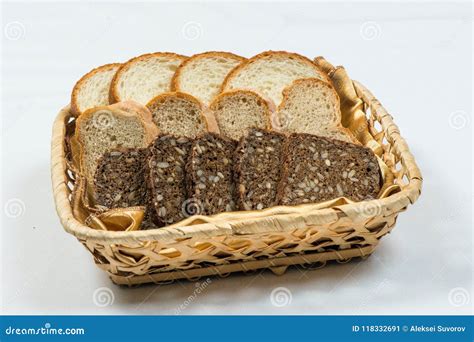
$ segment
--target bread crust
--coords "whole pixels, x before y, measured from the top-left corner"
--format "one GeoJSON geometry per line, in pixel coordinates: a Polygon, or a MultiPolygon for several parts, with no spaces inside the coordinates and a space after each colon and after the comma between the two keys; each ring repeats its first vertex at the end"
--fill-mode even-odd
{"type": "Polygon", "coordinates": [[[204,59],[208,57],[223,57],[241,62],[248,60],[244,57],[234,54],[230,52],[220,51],[210,51],[201,53],[192,56],[182,62],[176,71],[171,81],[171,91],[181,91],[180,82],[180,77],[182,72],[186,67],[186,66],[195,61],[200,59],[204,59]]]}
{"type": "Polygon", "coordinates": [[[154,53],[149,53],[138,56],[133,58],[122,64],[120,68],[117,71],[112,80],[109,92],[109,103],[111,104],[116,103],[121,101],[116,88],[118,82],[121,76],[124,72],[128,70],[137,62],[151,58],[156,57],[167,57],[185,60],[189,57],[171,52],[156,52],[154,53]]]}
{"type": "Polygon", "coordinates": [[[331,83],[331,82],[327,75],[312,61],[308,58],[299,54],[285,51],[275,51],[269,50],[256,55],[248,59],[240,64],[230,71],[224,80],[221,86],[220,92],[224,92],[230,81],[233,78],[243,69],[249,65],[254,63],[259,60],[272,56],[277,56],[275,55],[290,57],[301,61],[317,70],[320,75],[324,78],[327,83],[331,83]]]}
{"type": "Polygon", "coordinates": [[[73,88],[71,95],[71,113],[76,117],[82,114],[79,108],[77,101],[78,95],[84,82],[85,82],[91,77],[103,71],[109,70],[118,67],[122,65],[121,63],[109,63],[111,64],[106,64],[95,68],[90,71],[81,77],[76,83],[73,88]]]}
{"type": "Polygon", "coordinates": [[[144,107],[139,104],[132,101],[126,101],[111,105],[95,107],[87,110],[81,115],[78,118],[76,124],[74,137],[76,142],[79,156],[78,160],[81,173],[85,176],[89,183],[93,180],[86,173],[84,169],[84,144],[81,138],[82,129],[82,125],[86,122],[97,112],[103,110],[109,111],[116,115],[127,117],[137,117],[144,129],[145,139],[147,145],[151,143],[159,133],[156,125],[151,120],[151,114],[146,107],[144,107]]]}
{"type": "Polygon", "coordinates": [[[154,104],[161,101],[163,99],[170,97],[175,97],[187,100],[196,104],[201,108],[201,118],[205,125],[207,131],[210,132],[219,133],[218,127],[215,119],[214,119],[212,114],[206,106],[198,99],[191,95],[187,93],[176,91],[168,92],[156,96],[147,103],[146,106],[148,108],[154,104]]]}
{"type": "Polygon", "coordinates": [[[224,92],[223,92],[216,96],[211,103],[209,107],[210,111],[212,112],[216,122],[217,127],[219,130],[219,122],[217,116],[214,114],[220,101],[229,96],[236,94],[245,94],[257,97],[263,104],[266,108],[265,113],[265,119],[266,125],[265,129],[272,130],[272,117],[275,107],[274,103],[270,99],[266,99],[261,96],[257,93],[251,90],[239,89],[236,89],[224,92]]]}

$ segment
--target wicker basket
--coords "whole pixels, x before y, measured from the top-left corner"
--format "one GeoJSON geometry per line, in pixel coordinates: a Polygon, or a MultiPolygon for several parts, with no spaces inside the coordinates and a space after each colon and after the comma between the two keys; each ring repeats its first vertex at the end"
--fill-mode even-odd
{"type": "Polygon", "coordinates": [[[392,118],[366,88],[354,81],[351,85],[355,90],[366,116],[370,134],[382,149],[379,154],[393,174],[393,184],[398,185],[399,191],[380,199],[358,203],[334,202],[330,206],[306,205],[295,207],[275,207],[255,213],[243,212],[217,216],[207,220],[195,220],[186,224],[145,231],[108,231],[93,229],[81,223],[74,217],[71,202],[76,176],[66,160],[68,153],[67,137],[73,133],[74,120],[68,108],[63,109],[55,120],[52,139],[52,180],[57,211],[61,222],[67,232],[73,235],[92,253],[95,263],[109,274],[113,282],[118,284],[167,283],[177,279],[192,279],[212,275],[226,276],[232,272],[247,271],[267,268],[278,274],[283,274],[289,265],[302,265],[309,268],[322,267],[329,261],[345,262],[356,257],[367,257],[374,251],[381,237],[390,232],[394,226],[398,214],[416,201],[420,194],[422,182],[421,174],[409,149],[392,118]]]}

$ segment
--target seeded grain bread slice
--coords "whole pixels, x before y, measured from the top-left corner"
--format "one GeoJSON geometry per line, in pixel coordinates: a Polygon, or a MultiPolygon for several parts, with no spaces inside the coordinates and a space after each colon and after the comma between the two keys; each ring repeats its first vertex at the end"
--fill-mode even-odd
{"type": "Polygon", "coordinates": [[[235,176],[237,191],[237,205],[240,210],[259,210],[277,205],[276,195],[278,186],[281,180],[282,165],[281,161],[282,151],[285,139],[285,135],[275,132],[258,129],[250,129],[247,135],[241,138],[235,154],[235,176]]]}
{"type": "Polygon", "coordinates": [[[144,206],[146,203],[145,167],[147,156],[147,149],[123,148],[118,148],[107,152],[99,159],[97,168],[94,175],[94,196],[96,205],[102,206],[109,209],[116,208],[123,208],[137,206],[144,206]]]}
{"type": "Polygon", "coordinates": [[[193,138],[207,131],[212,121],[207,119],[204,107],[200,101],[191,95],[179,92],[170,92],[158,96],[149,101],[146,107],[150,110],[154,122],[162,134],[168,134],[193,138]]]}
{"type": "Polygon", "coordinates": [[[221,92],[237,89],[244,89],[254,91],[265,98],[271,100],[277,107],[282,99],[282,91],[295,80],[303,78],[317,78],[330,83],[328,77],[312,61],[305,57],[297,54],[283,51],[268,51],[257,55],[243,62],[229,73],[223,83],[221,88],[221,92]]]}
{"type": "Polygon", "coordinates": [[[283,91],[283,100],[279,106],[272,124],[276,124],[275,128],[285,132],[296,133],[305,133],[323,136],[349,142],[356,143],[357,141],[351,132],[347,129],[342,127],[341,122],[340,100],[338,94],[330,84],[314,78],[309,78],[305,79],[300,79],[295,81],[283,91]]]}
{"type": "Polygon", "coordinates": [[[282,180],[279,187],[277,197],[280,204],[285,205],[294,205],[308,203],[320,202],[341,197],[346,197],[352,200],[357,201],[375,198],[380,190],[381,182],[381,176],[379,166],[375,155],[370,149],[350,143],[307,134],[290,134],[284,149],[284,160],[282,180]]]}
{"type": "Polygon", "coordinates": [[[191,140],[185,137],[177,137],[169,135],[160,135],[150,147],[150,158],[147,163],[148,175],[148,188],[151,195],[152,207],[154,208],[158,227],[168,225],[179,221],[187,217],[186,206],[187,194],[185,180],[185,169],[187,159],[191,145],[191,140]]]}
{"type": "Polygon", "coordinates": [[[152,98],[163,93],[171,91],[171,80],[176,70],[179,66],[187,57],[173,53],[162,52],[164,53],[154,53],[142,55],[134,58],[123,64],[116,73],[111,83],[109,95],[110,103],[114,103],[129,100],[133,100],[145,106],[152,98]]]}
{"type": "Polygon", "coordinates": [[[122,147],[129,148],[145,148],[152,142],[158,133],[156,126],[151,120],[151,113],[144,107],[132,102],[124,102],[108,106],[98,107],[88,110],[81,115],[77,120],[75,131],[75,135],[79,148],[79,156],[80,168],[87,180],[89,185],[93,186],[93,179],[99,158],[110,150],[122,147]]]}
{"type": "Polygon", "coordinates": [[[237,143],[234,141],[212,133],[207,133],[193,141],[186,169],[186,179],[189,197],[188,205],[194,207],[196,214],[211,215],[226,211],[230,211],[235,210],[233,172],[233,156],[237,143]]]}
{"type": "Polygon", "coordinates": [[[122,64],[119,63],[110,64],[104,65],[92,70],[81,78],[74,86],[71,96],[71,113],[76,117],[83,113],[86,110],[98,106],[104,106],[109,104],[109,91],[112,80],[116,72],[122,64]]]}
{"type": "Polygon", "coordinates": [[[218,127],[221,134],[235,140],[239,140],[246,133],[247,129],[253,127],[265,129],[270,129],[272,125],[271,122],[271,105],[255,92],[246,90],[236,90],[225,92],[216,97],[212,103],[210,109],[216,121],[218,127]]]}
{"type": "Polygon", "coordinates": [[[172,90],[188,93],[194,96],[208,107],[215,96],[219,93],[222,83],[229,72],[235,67],[245,60],[245,58],[228,52],[217,52],[213,51],[197,54],[192,56],[181,64],[174,75],[172,81],[172,90]]]}

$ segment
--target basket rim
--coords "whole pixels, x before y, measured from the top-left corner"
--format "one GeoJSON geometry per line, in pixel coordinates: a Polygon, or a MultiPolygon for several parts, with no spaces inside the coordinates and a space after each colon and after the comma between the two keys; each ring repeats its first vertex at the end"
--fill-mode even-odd
{"type": "MultiPolygon", "coordinates": [[[[64,230],[80,240],[104,241],[108,243],[135,243],[139,242],[175,240],[177,236],[184,238],[192,237],[197,231],[204,236],[232,235],[236,234],[243,235],[232,224],[223,222],[206,223],[189,226],[170,228],[166,227],[158,229],[123,232],[97,230],[82,224],[73,217],[71,204],[68,198],[66,172],[66,166],[64,146],[64,139],[66,132],[65,120],[69,117],[70,104],[61,110],[54,121],[52,133],[51,150],[51,176],[56,210],[64,230]]],[[[389,207],[404,207],[408,204],[413,204],[420,195],[422,183],[421,173],[405,141],[401,136],[398,128],[392,118],[370,91],[357,81],[353,81],[355,89],[367,105],[373,105],[380,119],[383,129],[391,138],[393,145],[400,145],[402,152],[400,158],[406,166],[408,177],[408,184],[399,192],[391,195],[386,198],[340,205],[329,208],[313,210],[310,215],[316,215],[323,222],[329,222],[335,220],[347,211],[361,212],[364,206],[373,204],[380,208],[380,212],[374,213],[374,217],[381,214],[389,207]]],[[[302,215],[291,213],[279,215],[279,217],[295,215],[302,215]]],[[[266,230],[257,233],[270,233],[277,230],[266,230]]],[[[249,218],[248,221],[255,222],[259,220],[249,218]]],[[[259,219],[270,219],[271,215],[259,219]]]]}

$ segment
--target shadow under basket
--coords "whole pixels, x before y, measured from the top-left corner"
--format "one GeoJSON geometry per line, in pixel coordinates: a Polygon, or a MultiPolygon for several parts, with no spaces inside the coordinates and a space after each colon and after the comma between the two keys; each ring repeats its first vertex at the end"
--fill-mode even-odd
{"type": "Polygon", "coordinates": [[[74,216],[71,203],[75,180],[74,171],[68,168],[66,157],[69,155],[67,137],[73,133],[74,119],[67,108],[60,112],[54,123],[52,141],[52,183],[57,212],[65,230],[76,237],[92,254],[97,265],[109,274],[114,283],[128,285],[147,283],[170,283],[177,279],[197,280],[201,277],[213,275],[225,276],[233,272],[248,272],[260,269],[269,269],[278,274],[283,274],[289,265],[301,265],[308,268],[318,268],[330,261],[346,262],[353,258],[369,256],[377,246],[380,238],[390,232],[395,225],[398,214],[416,201],[420,194],[422,183],[422,177],[413,157],[392,118],[367,89],[355,81],[356,94],[362,99],[370,133],[374,139],[382,148],[381,157],[395,177],[393,181],[401,190],[381,199],[349,204],[338,205],[322,209],[298,210],[288,207],[286,211],[277,215],[260,215],[258,219],[251,218],[228,222],[211,222],[182,227],[176,226],[150,230],[121,232],[97,230],[80,223],[74,216]]]}

